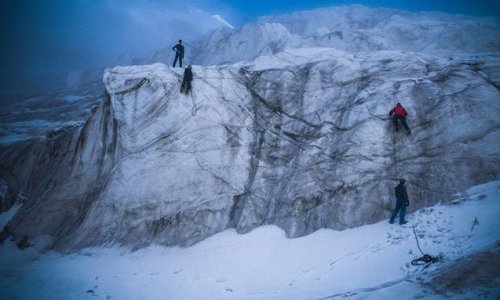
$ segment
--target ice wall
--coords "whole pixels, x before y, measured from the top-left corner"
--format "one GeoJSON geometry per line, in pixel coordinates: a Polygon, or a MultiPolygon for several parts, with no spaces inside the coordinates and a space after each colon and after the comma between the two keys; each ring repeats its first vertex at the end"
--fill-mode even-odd
{"type": "Polygon", "coordinates": [[[9,189],[24,197],[24,203],[2,234],[3,238],[28,239],[34,242],[42,236],[47,246],[72,250],[94,245],[117,244],[139,248],[152,243],[168,245],[190,245],[224,229],[233,228],[242,233],[264,224],[275,224],[286,230],[289,237],[301,236],[322,228],[342,229],[378,221],[387,217],[393,205],[393,188],[396,178],[407,178],[412,210],[443,200],[449,200],[469,186],[499,178],[500,141],[500,55],[440,57],[394,51],[350,54],[327,48],[303,48],[259,58],[253,62],[221,67],[192,67],[195,74],[192,93],[188,96],[179,93],[182,70],[159,65],[108,68],[104,75],[107,96],[83,126],[65,129],[45,139],[2,148],[0,154],[1,169],[0,178],[9,189]],[[409,112],[408,121],[413,133],[395,132],[387,113],[396,102],[401,102],[409,112]]]}

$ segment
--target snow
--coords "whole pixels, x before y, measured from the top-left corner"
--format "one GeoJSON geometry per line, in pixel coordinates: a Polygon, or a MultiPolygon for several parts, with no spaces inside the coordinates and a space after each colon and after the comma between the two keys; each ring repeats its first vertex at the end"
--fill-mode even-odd
{"type": "MultiPolygon", "coordinates": [[[[262,226],[242,236],[231,230],[224,231],[188,248],[152,246],[135,251],[118,247],[84,249],[77,253],[64,255],[56,252],[38,253],[35,247],[20,251],[9,241],[0,248],[0,298],[7,299],[335,299],[353,296],[357,299],[391,299],[427,297],[435,299],[446,298],[420,286],[419,280],[461,258],[491,246],[499,239],[500,211],[500,180],[473,187],[458,196],[454,203],[422,209],[408,216],[409,224],[404,227],[388,224],[386,220],[375,224],[339,231],[323,229],[302,238],[287,239],[284,232],[275,226],[262,226]],[[408,264],[411,260],[420,256],[411,226],[415,226],[422,250],[432,255],[443,255],[444,261],[424,269],[408,264]],[[480,225],[471,227],[476,217],[480,225]]],[[[460,297],[479,298],[474,289],[460,297]]],[[[489,290],[491,299],[499,291],[494,288],[489,290]]]]}
{"type": "Polygon", "coordinates": [[[212,17],[226,26],[232,29],[235,29],[235,27],[228,22],[221,16],[217,14],[213,15],[212,17]]]}
{"type": "Polygon", "coordinates": [[[211,32],[193,48],[193,63],[206,65],[234,63],[295,48],[316,47],[329,47],[352,53],[391,50],[408,51],[447,56],[451,54],[468,53],[480,53],[500,50],[498,25],[494,18],[485,18],[430,12],[414,12],[382,8],[370,8],[359,4],[349,6],[339,6],[264,17],[235,30],[224,28],[211,32]]]}

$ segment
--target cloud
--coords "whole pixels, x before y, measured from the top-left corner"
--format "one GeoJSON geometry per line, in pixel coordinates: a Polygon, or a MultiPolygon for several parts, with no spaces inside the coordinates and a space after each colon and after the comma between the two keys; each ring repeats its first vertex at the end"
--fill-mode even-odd
{"type": "Polygon", "coordinates": [[[178,1],[134,0],[106,0],[100,1],[78,0],[67,1],[45,0],[31,1],[21,0],[17,1],[5,0],[0,7],[2,11],[1,30],[1,52],[0,85],[3,94],[8,94],[18,88],[24,90],[39,89],[43,87],[57,87],[68,74],[74,75],[75,71],[130,63],[133,58],[142,58],[150,56],[160,49],[171,48],[180,37],[188,43],[209,30],[221,25],[208,12],[192,6],[185,6],[178,1]]]}

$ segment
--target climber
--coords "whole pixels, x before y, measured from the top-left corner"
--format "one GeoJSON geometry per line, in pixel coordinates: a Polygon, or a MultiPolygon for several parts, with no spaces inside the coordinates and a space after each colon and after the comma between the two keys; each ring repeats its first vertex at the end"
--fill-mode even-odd
{"type": "Polygon", "coordinates": [[[395,126],[395,130],[398,131],[399,129],[399,124],[398,120],[400,120],[402,125],[404,126],[408,133],[408,134],[412,134],[406,122],[406,117],[407,113],[403,106],[398,102],[394,108],[390,110],[389,115],[389,116],[393,115],[393,122],[395,126]]]}
{"type": "Polygon", "coordinates": [[[191,65],[187,65],[189,66],[184,70],[183,81],[181,87],[181,93],[183,93],[188,94],[191,89],[191,81],[193,80],[193,76],[192,69],[191,65]]]}
{"type": "Polygon", "coordinates": [[[409,206],[409,202],[408,198],[407,191],[405,184],[405,179],[400,179],[399,184],[395,187],[395,191],[396,201],[397,199],[396,207],[392,213],[389,222],[391,224],[393,224],[398,212],[400,213],[400,219],[399,224],[402,225],[406,224],[407,222],[405,219],[406,207],[409,206]]]}
{"type": "Polygon", "coordinates": [[[184,47],[182,44],[182,40],[179,40],[179,43],[175,45],[172,49],[173,50],[176,52],[175,57],[173,64],[173,66],[174,68],[178,59],[179,61],[179,65],[182,69],[182,62],[184,55],[184,47]]]}

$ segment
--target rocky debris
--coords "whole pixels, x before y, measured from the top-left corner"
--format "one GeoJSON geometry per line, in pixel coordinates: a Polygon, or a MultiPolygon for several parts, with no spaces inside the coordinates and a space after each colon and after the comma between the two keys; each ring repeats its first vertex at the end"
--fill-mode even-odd
{"type": "Polygon", "coordinates": [[[436,293],[442,295],[446,295],[450,297],[454,295],[461,295],[475,290],[482,298],[487,299],[499,296],[497,287],[500,280],[500,245],[498,242],[497,245],[485,251],[478,252],[460,259],[441,269],[433,274],[431,279],[424,284],[425,287],[430,288],[436,293]]]}

